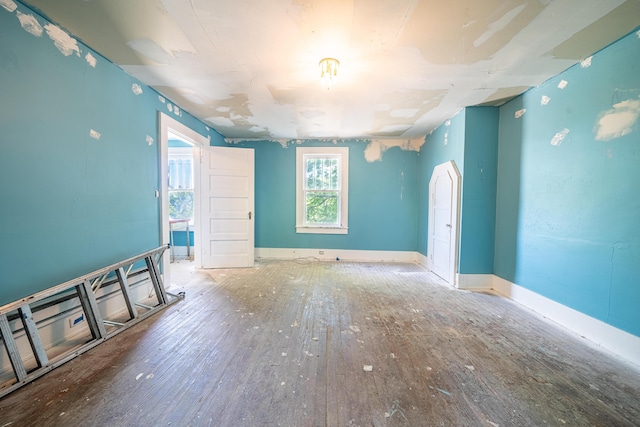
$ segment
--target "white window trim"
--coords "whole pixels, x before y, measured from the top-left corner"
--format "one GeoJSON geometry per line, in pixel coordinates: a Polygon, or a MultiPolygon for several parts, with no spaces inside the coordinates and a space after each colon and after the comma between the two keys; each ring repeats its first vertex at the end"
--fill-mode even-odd
{"type": "Polygon", "coordinates": [[[324,234],[348,234],[348,187],[349,151],[348,147],[296,147],[296,233],[324,234]],[[303,159],[305,155],[336,155],[341,157],[341,199],[340,226],[309,226],[304,224],[304,193],[303,189],[304,181],[304,163],[303,159]]]}

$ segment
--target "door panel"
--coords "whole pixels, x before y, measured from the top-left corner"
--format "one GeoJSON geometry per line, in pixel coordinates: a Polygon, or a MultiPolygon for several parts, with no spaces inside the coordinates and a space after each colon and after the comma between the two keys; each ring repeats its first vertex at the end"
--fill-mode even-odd
{"type": "Polygon", "coordinates": [[[428,257],[431,270],[450,284],[455,285],[455,281],[457,258],[457,229],[459,202],[459,175],[454,163],[452,161],[436,166],[429,183],[429,198],[430,202],[429,215],[428,257]]]}
{"type": "Polygon", "coordinates": [[[252,149],[221,147],[210,147],[202,151],[202,170],[201,174],[202,190],[201,212],[202,236],[202,268],[212,268],[248,267],[254,264],[254,153],[252,149]]]}
{"type": "Polygon", "coordinates": [[[436,176],[435,191],[431,198],[434,202],[433,213],[434,221],[433,252],[433,271],[447,281],[450,274],[451,230],[451,211],[452,189],[453,184],[450,176],[446,171],[437,177],[436,176]]]}

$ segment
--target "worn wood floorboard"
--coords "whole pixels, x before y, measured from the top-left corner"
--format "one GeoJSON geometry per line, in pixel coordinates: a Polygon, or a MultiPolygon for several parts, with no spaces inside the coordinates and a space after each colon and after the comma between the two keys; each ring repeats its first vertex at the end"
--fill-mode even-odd
{"type": "Polygon", "coordinates": [[[176,270],[174,292],[185,291],[187,298],[0,400],[0,427],[31,425],[46,426],[530,426],[640,426],[640,371],[507,300],[488,293],[472,293],[450,289],[420,266],[409,264],[389,264],[301,261],[259,261],[253,269],[195,271],[187,264],[176,270]]]}

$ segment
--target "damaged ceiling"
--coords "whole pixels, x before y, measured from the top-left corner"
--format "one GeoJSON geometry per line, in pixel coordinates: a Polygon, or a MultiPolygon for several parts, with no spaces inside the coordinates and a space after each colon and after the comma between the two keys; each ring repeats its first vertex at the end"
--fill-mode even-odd
{"type": "Polygon", "coordinates": [[[164,95],[229,139],[255,139],[278,140],[340,138],[407,140],[421,139],[430,131],[468,105],[497,105],[550,78],[635,29],[640,21],[640,0],[245,0],[26,0],[33,7],[136,78],[164,95]],[[341,62],[337,81],[329,90],[321,85],[318,63],[323,57],[335,57],[341,62]]]}

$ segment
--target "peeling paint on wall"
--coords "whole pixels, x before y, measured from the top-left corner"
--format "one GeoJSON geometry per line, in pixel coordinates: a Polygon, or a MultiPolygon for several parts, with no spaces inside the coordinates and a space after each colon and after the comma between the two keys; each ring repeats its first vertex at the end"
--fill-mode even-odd
{"type": "Polygon", "coordinates": [[[47,24],[44,28],[56,47],[64,56],[69,56],[75,52],[77,56],[80,56],[80,50],[77,44],[77,40],[73,38],[68,34],[57,26],[52,24],[47,24]]]}
{"type": "Polygon", "coordinates": [[[592,62],[592,56],[589,57],[584,59],[580,64],[582,68],[587,68],[591,66],[592,62]]]}
{"type": "Polygon", "coordinates": [[[525,114],[526,110],[527,109],[521,109],[515,112],[515,118],[518,119],[522,117],[525,114]]]}
{"type": "Polygon", "coordinates": [[[564,89],[568,84],[569,83],[565,80],[561,80],[558,84],[557,88],[564,89]]]}
{"type": "Polygon", "coordinates": [[[159,95],[158,98],[160,102],[164,104],[166,101],[166,99],[162,96],[159,95]]]}
{"type": "Polygon", "coordinates": [[[556,133],[552,139],[551,140],[551,145],[555,146],[560,145],[568,133],[570,132],[569,129],[565,128],[560,132],[556,133]]]}
{"type": "Polygon", "coordinates": [[[21,13],[19,10],[16,14],[21,25],[23,29],[24,29],[28,32],[37,37],[41,37],[43,32],[43,28],[34,16],[21,13]]]}
{"type": "Polygon", "coordinates": [[[142,88],[137,83],[133,83],[131,88],[132,92],[136,95],[139,95],[143,93],[142,88]]]}
{"type": "Polygon", "coordinates": [[[174,111],[173,111],[175,115],[180,116],[182,115],[181,112],[180,108],[178,106],[174,106],[174,111]]]}
{"type": "Polygon", "coordinates": [[[146,141],[149,146],[151,146],[152,145],[154,141],[152,137],[150,135],[146,135],[146,141]]]}
{"type": "Polygon", "coordinates": [[[93,129],[91,129],[89,133],[90,137],[94,139],[99,140],[101,136],[101,134],[93,129]]]}
{"type": "Polygon", "coordinates": [[[167,108],[169,112],[172,112],[173,110],[173,105],[171,103],[167,103],[167,108]]]}
{"type": "Polygon", "coordinates": [[[425,140],[421,137],[416,139],[398,140],[386,140],[376,139],[370,140],[369,144],[365,150],[365,160],[370,163],[382,160],[382,154],[390,148],[397,147],[407,151],[420,151],[420,147],[423,145],[425,140]]]}
{"type": "Polygon", "coordinates": [[[596,136],[596,140],[606,141],[626,135],[632,132],[637,123],[640,116],[640,100],[632,99],[634,100],[626,100],[613,105],[613,108],[605,111],[601,113],[595,127],[596,136]]]}
{"type": "Polygon", "coordinates": [[[97,63],[97,61],[95,57],[89,52],[85,55],[85,59],[88,64],[92,67],[95,68],[97,63]]]}
{"type": "Polygon", "coordinates": [[[547,105],[550,101],[550,97],[543,95],[541,98],[541,102],[540,100],[541,105],[547,105]]]}
{"type": "Polygon", "coordinates": [[[16,10],[17,6],[17,4],[11,0],[0,0],[0,5],[6,9],[7,11],[12,12],[16,10]]]}

